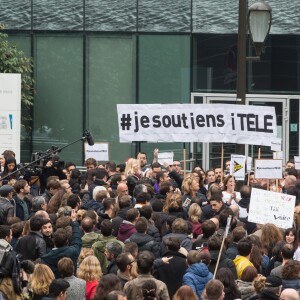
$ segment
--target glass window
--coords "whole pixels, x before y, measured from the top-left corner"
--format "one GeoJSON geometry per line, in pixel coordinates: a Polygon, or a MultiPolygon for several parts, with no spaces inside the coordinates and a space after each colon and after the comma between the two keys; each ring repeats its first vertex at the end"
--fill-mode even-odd
{"type": "MultiPolygon", "coordinates": [[[[35,52],[35,68],[36,94],[34,106],[34,119],[33,146],[34,152],[44,151],[48,149],[52,146],[63,147],[81,137],[83,130],[82,126],[83,122],[83,103],[82,99],[83,95],[83,46],[82,37],[78,36],[57,36],[42,36],[38,35],[35,38],[34,54],[35,52]]],[[[83,147],[82,142],[78,142],[62,151],[59,155],[62,160],[72,161],[77,164],[82,164],[82,151],[83,147]]]]}
{"type": "Polygon", "coordinates": [[[35,1],[31,0],[33,1],[33,29],[44,30],[83,30],[83,0],[71,0],[73,1],[65,0],[43,0],[35,1]]]}
{"type": "Polygon", "coordinates": [[[139,9],[138,8],[139,16],[139,31],[156,32],[191,32],[191,1],[171,0],[141,0],[138,1],[139,9]]]}
{"type": "Polygon", "coordinates": [[[31,1],[17,0],[1,0],[0,3],[0,19],[2,24],[4,24],[6,29],[31,29],[31,1]]]}
{"type": "Polygon", "coordinates": [[[88,126],[94,137],[95,142],[109,142],[109,159],[121,163],[131,156],[131,144],[125,143],[120,144],[119,140],[117,116],[117,104],[128,103],[128,104],[135,103],[135,37],[122,35],[124,36],[89,36],[87,48],[88,62],[87,68],[88,72],[87,81],[88,117],[87,118],[88,126]]]}
{"type": "Polygon", "coordinates": [[[136,1],[128,0],[118,1],[120,0],[88,0],[86,2],[85,17],[86,15],[85,24],[85,29],[91,31],[136,31],[137,6],[136,1]]]}
{"type": "Polygon", "coordinates": [[[231,92],[236,90],[236,79],[237,57],[237,48],[236,44],[237,40],[237,35],[205,34],[194,35],[193,46],[193,91],[204,91],[209,92],[213,91],[224,92],[231,92]]]}
{"type": "Polygon", "coordinates": [[[294,157],[299,155],[299,116],[299,99],[290,99],[290,111],[289,109],[290,117],[289,140],[289,155],[290,159],[293,159],[294,157]]]}
{"type": "MultiPolygon", "coordinates": [[[[139,103],[190,103],[190,98],[190,36],[164,35],[141,35],[139,42],[139,103]]],[[[158,147],[162,151],[174,151],[175,159],[183,160],[183,144],[177,143],[142,143],[141,146],[142,151],[147,152],[149,157],[148,162],[152,161],[152,154],[154,149],[158,147]]]]}

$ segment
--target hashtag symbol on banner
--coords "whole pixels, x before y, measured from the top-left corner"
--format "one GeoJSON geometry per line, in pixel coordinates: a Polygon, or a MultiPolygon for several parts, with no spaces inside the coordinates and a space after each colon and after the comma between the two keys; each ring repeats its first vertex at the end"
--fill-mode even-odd
{"type": "Polygon", "coordinates": [[[122,114],[121,120],[121,124],[122,130],[129,130],[131,126],[131,122],[132,118],[131,119],[130,114],[122,114]]]}

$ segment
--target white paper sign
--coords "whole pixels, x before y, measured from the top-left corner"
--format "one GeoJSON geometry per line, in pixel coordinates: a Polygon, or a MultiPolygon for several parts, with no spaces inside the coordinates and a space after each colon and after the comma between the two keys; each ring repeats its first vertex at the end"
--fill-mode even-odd
{"type": "Polygon", "coordinates": [[[249,144],[271,146],[271,141],[275,140],[277,132],[275,108],[264,106],[263,109],[259,106],[222,104],[135,104],[131,105],[127,104],[117,104],[119,132],[120,142],[144,141],[153,142],[209,142],[228,143],[249,144]]]}
{"type": "Polygon", "coordinates": [[[89,158],[93,158],[97,161],[109,161],[109,150],[108,152],[109,144],[107,143],[96,143],[92,146],[88,145],[88,143],[85,143],[85,160],[89,158]]]}
{"type": "Polygon", "coordinates": [[[233,154],[232,156],[231,154],[230,171],[230,175],[232,175],[234,176],[236,180],[244,180],[245,176],[245,171],[246,157],[242,155],[237,155],[233,154]]]}
{"type": "Polygon", "coordinates": [[[271,150],[274,151],[281,151],[282,149],[282,139],[280,138],[275,138],[277,139],[273,139],[271,142],[271,150]]]}
{"type": "Polygon", "coordinates": [[[253,188],[251,194],[250,204],[249,209],[248,221],[256,223],[261,224],[271,223],[276,225],[280,228],[286,229],[293,226],[294,210],[296,197],[290,195],[279,193],[262,190],[253,188]]]}
{"type": "Polygon", "coordinates": [[[298,156],[294,156],[295,169],[300,170],[300,157],[298,156]]]}
{"type": "Polygon", "coordinates": [[[280,159],[256,159],[255,162],[255,169],[254,167],[255,174],[255,178],[260,179],[282,179],[283,172],[282,169],[282,160],[280,159]]]}
{"type": "Polygon", "coordinates": [[[0,114],[0,153],[4,152],[4,150],[12,150],[15,152],[17,161],[20,161],[20,146],[21,112],[21,74],[4,74],[0,73],[0,105],[1,109],[0,114]]]}
{"type": "Polygon", "coordinates": [[[275,151],[277,152],[273,152],[273,159],[283,159],[283,151],[275,151]]]}
{"type": "Polygon", "coordinates": [[[170,167],[173,163],[174,157],[174,153],[172,152],[158,152],[158,162],[162,165],[166,162],[170,167]]]}

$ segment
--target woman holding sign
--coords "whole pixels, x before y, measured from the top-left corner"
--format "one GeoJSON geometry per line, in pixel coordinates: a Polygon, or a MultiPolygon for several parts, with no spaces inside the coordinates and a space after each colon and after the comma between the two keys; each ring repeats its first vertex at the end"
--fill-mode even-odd
{"type": "Polygon", "coordinates": [[[222,196],[223,202],[227,204],[228,205],[236,204],[240,201],[241,197],[240,193],[235,191],[235,180],[233,176],[231,175],[227,175],[229,176],[226,176],[223,182],[224,186],[224,191],[222,192],[222,196]]]}

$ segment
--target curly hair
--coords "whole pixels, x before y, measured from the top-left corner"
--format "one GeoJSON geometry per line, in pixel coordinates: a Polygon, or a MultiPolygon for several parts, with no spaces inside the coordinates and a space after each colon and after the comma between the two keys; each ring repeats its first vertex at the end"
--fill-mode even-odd
{"type": "Polygon", "coordinates": [[[253,280],[252,284],[256,292],[259,293],[264,289],[266,280],[266,277],[262,276],[263,275],[259,275],[253,280]]]}
{"type": "Polygon", "coordinates": [[[163,212],[168,213],[170,209],[176,210],[182,207],[182,197],[181,193],[175,192],[171,192],[167,195],[166,199],[165,206],[164,204],[163,212]]]}
{"type": "Polygon", "coordinates": [[[100,280],[101,276],[102,276],[102,272],[101,268],[100,263],[97,257],[93,255],[89,255],[82,261],[77,271],[77,277],[86,280],[84,281],[89,281],[100,280]]]}
{"type": "Polygon", "coordinates": [[[285,280],[291,280],[299,278],[300,274],[300,261],[292,260],[290,260],[283,266],[282,271],[282,279],[285,280]]]}
{"type": "Polygon", "coordinates": [[[51,283],[55,278],[54,274],[50,268],[47,265],[43,264],[36,264],[35,267],[33,274],[30,277],[29,283],[29,287],[35,295],[47,295],[49,292],[49,287],[51,283]]]}
{"type": "Polygon", "coordinates": [[[281,231],[280,230],[277,226],[273,224],[268,223],[264,225],[263,225],[261,229],[262,232],[261,237],[262,248],[265,254],[271,257],[271,250],[276,243],[281,240],[283,240],[283,236],[281,231]]]}

